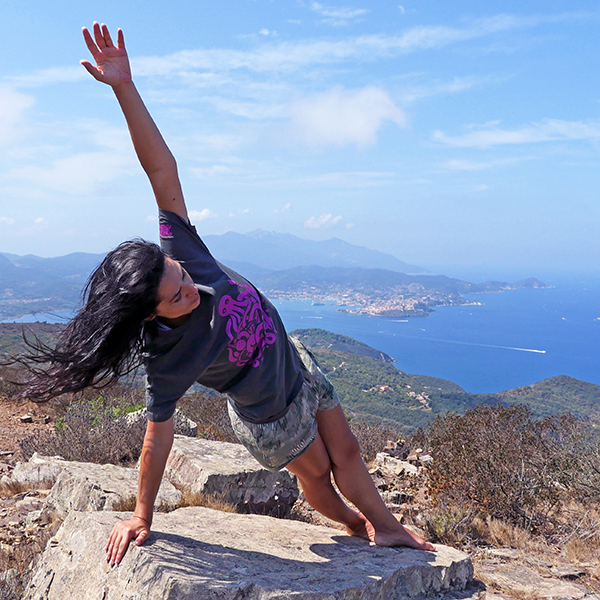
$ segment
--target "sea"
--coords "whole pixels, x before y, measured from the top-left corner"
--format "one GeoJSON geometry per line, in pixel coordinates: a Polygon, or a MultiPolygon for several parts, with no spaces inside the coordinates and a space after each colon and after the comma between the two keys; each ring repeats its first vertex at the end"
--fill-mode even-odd
{"type": "MultiPolygon", "coordinates": [[[[472,393],[491,393],[531,384],[556,375],[567,375],[600,385],[600,274],[549,273],[538,277],[552,287],[545,289],[521,289],[492,294],[476,294],[466,296],[482,305],[438,307],[427,317],[387,318],[339,312],[339,306],[331,304],[318,305],[309,301],[279,300],[274,301],[288,331],[304,328],[320,328],[352,337],[396,358],[395,366],[404,372],[434,376],[452,381],[472,393]]],[[[28,315],[17,320],[21,322],[41,321],[63,322],[70,314],[63,312],[52,315],[28,315]]],[[[472,274],[461,277],[472,282],[483,278],[472,274]]]]}
{"type": "Polygon", "coordinates": [[[287,330],[316,327],[352,337],[396,358],[395,366],[404,372],[439,377],[456,383],[470,393],[491,393],[531,384],[556,375],[567,375],[600,385],[600,273],[591,275],[572,274],[546,275],[542,280],[553,287],[545,289],[520,289],[491,294],[473,294],[465,297],[482,303],[477,305],[438,307],[427,317],[389,318],[343,313],[334,305],[314,305],[308,301],[275,301],[287,330]]]}

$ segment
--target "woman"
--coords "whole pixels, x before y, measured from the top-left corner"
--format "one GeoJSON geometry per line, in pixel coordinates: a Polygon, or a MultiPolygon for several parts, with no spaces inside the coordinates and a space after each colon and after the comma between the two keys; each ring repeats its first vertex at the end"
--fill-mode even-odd
{"type": "Polygon", "coordinates": [[[360,456],[358,444],[350,430],[334,390],[301,343],[290,340],[274,307],[244,278],[215,261],[190,224],[175,161],[134,86],[121,29],[115,46],[106,26],[94,22],[93,35],[84,27],[83,36],[96,64],[80,61],[95,79],[111,86],[124,113],[138,158],[151,183],[159,210],[161,248],[141,240],[126,242],[110,253],[89,279],[83,306],[49,356],[51,364],[30,386],[32,396],[47,397],[116,379],[143,358],[148,378],[147,390],[148,422],[141,458],[138,495],[133,518],[118,523],[111,532],[106,548],[108,563],[119,564],[131,540],[140,545],[150,536],[153,507],[173,438],[173,416],[176,402],[195,381],[227,393],[233,427],[241,442],[267,469],[287,469],[297,475],[308,503],[326,516],[345,525],[347,532],[386,546],[403,546],[432,551],[434,547],[403,527],[384,505],[360,456]],[[361,512],[349,508],[331,485],[331,472],[339,489],[361,512]]]}

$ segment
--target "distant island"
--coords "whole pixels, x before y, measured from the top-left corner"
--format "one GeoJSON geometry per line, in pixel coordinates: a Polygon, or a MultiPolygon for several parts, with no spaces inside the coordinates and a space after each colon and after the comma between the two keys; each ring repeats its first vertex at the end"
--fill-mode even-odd
{"type": "Polygon", "coordinates": [[[288,269],[258,274],[254,282],[269,297],[279,299],[301,300],[338,305],[341,312],[393,318],[403,318],[429,315],[437,306],[482,305],[478,300],[464,298],[464,294],[500,293],[507,290],[524,289],[543,289],[549,287],[538,279],[531,278],[512,283],[492,281],[476,284],[440,275],[411,275],[380,269],[345,268],[311,266],[288,269]]]}
{"type": "MultiPolygon", "coordinates": [[[[205,240],[217,258],[249,279],[269,297],[276,299],[306,300],[315,303],[327,303],[339,306],[341,311],[396,318],[403,318],[429,315],[437,306],[478,305],[480,301],[465,298],[465,294],[495,293],[518,288],[546,288],[545,283],[533,278],[512,283],[493,281],[477,284],[430,273],[424,268],[403,262],[391,255],[347,243],[335,238],[318,242],[286,234],[258,231],[243,235],[230,232],[221,236],[206,236],[205,240]]],[[[55,258],[43,258],[32,255],[22,256],[0,252],[0,320],[18,318],[24,315],[74,310],[80,301],[82,289],[91,271],[105,256],[100,254],[75,253],[55,258]]]]}

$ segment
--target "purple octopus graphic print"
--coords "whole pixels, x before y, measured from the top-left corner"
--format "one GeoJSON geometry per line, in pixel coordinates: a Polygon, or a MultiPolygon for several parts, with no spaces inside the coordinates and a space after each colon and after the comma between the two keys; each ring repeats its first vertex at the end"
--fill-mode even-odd
{"type": "Polygon", "coordinates": [[[221,317],[228,317],[226,332],[230,340],[228,345],[229,361],[239,366],[250,364],[254,367],[261,365],[264,349],[276,342],[277,334],[273,321],[264,307],[256,291],[250,285],[242,284],[229,280],[231,284],[241,288],[236,299],[229,295],[224,295],[219,301],[219,313],[221,317]]]}

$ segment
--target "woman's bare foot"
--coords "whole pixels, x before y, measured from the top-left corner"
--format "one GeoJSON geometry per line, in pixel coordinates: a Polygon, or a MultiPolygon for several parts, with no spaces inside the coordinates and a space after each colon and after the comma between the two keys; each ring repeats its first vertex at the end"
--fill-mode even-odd
{"type": "Polygon", "coordinates": [[[398,522],[398,529],[391,531],[376,532],[372,540],[378,545],[388,547],[404,546],[421,550],[432,551],[436,550],[434,546],[406,528],[398,522]]]}
{"type": "Polygon", "coordinates": [[[375,534],[375,530],[372,524],[360,513],[356,513],[360,521],[355,527],[351,527],[346,524],[346,530],[349,535],[361,537],[369,541],[374,541],[375,534]]]}

